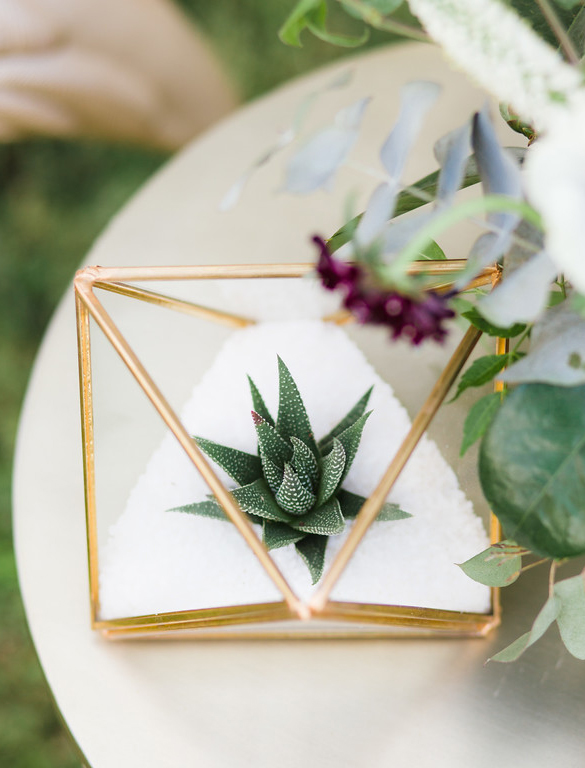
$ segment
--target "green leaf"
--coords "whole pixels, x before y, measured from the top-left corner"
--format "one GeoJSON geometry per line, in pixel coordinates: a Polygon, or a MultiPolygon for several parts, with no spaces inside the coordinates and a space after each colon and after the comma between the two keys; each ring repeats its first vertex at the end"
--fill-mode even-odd
{"type": "Polygon", "coordinates": [[[328,500],[336,491],[341,481],[346,462],[346,454],[343,446],[337,438],[334,438],[331,451],[322,459],[321,466],[321,474],[318,494],[317,499],[317,505],[320,506],[328,500]]]}
{"type": "Polygon", "coordinates": [[[332,535],[340,533],[344,530],[345,523],[339,503],[335,497],[320,507],[313,510],[301,517],[294,517],[289,520],[289,525],[297,530],[309,533],[313,533],[321,535],[332,535]]]}
{"type": "Polygon", "coordinates": [[[327,542],[327,536],[309,535],[297,542],[295,546],[299,554],[306,564],[309,570],[313,584],[318,582],[323,572],[327,542]]]}
{"type": "Polygon", "coordinates": [[[273,494],[276,495],[283,481],[284,469],[278,466],[267,457],[265,455],[261,455],[262,468],[264,476],[273,494]]]}
{"type": "Polygon", "coordinates": [[[307,25],[307,16],[321,5],[324,5],[324,0],[300,0],[293,9],[278,32],[279,37],[283,43],[293,46],[302,47],[300,35],[307,25]]]}
{"type": "Polygon", "coordinates": [[[291,445],[283,438],[279,432],[260,416],[254,412],[252,413],[258,439],[259,452],[261,457],[265,457],[280,468],[284,468],[284,464],[292,458],[293,451],[291,445]]]}
{"type": "Polygon", "coordinates": [[[301,440],[318,456],[318,451],[314,436],[305,407],[297,386],[289,370],[280,357],[278,357],[279,381],[279,407],[276,428],[279,434],[288,441],[293,435],[301,440]]]}
{"type": "Polygon", "coordinates": [[[293,529],[285,523],[274,522],[267,520],[263,520],[263,541],[266,547],[270,550],[283,547],[293,543],[298,542],[306,536],[302,533],[293,529]]]}
{"type": "Polygon", "coordinates": [[[269,425],[274,427],[275,423],[259,391],[251,377],[248,374],[248,378],[253,404],[253,410],[265,420],[269,425]]]}
{"type": "Polygon", "coordinates": [[[504,587],[514,582],[519,577],[522,564],[522,560],[518,552],[520,548],[514,541],[505,540],[494,545],[459,565],[465,574],[475,581],[488,586],[497,587],[504,587]]]}
{"type": "Polygon", "coordinates": [[[235,489],[231,492],[241,509],[246,513],[277,522],[290,522],[292,516],[278,506],[265,480],[261,479],[249,485],[235,489]]]}
{"type": "Polygon", "coordinates": [[[368,11],[373,10],[384,16],[390,15],[402,5],[405,0],[361,0],[360,6],[352,5],[342,0],[341,4],[346,12],[350,15],[368,22],[368,11]]]}
{"type": "Polygon", "coordinates": [[[488,355],[475,360],[469,368],[464,373],[459,382],[457,391],[451,402],[457,399],[461,393],[470,387],[478,387],[487,383],[493,379],[495,375],[501,371],[509,361],[509,355],[503,355],[488,355]]]}
{"type": "Polygon", "coordinates": [[[585,8],[581,8],[578,12],[568,29],[568,34],[576,49],[578,54],[582,57],[585,52],[585,8]]]}
{"type": "Polygon", "coordinates": [[[465,421],[463,429],[463,439],[459,455],[463,456],[470,446],[483,436],[502,403],[502,397],[500,393],[491,393],[482,397],[470,408],[465,421]]]}
{"type": "Polygon", "coordinates": [[[432,239],[425,248],[421,251],[419,260],[446,260],[447,257],[441,247],[432,239]]]}
{"type": "Polygon", "coordinates": [[[286,463],[284,467],[284,474],[281,486],[276,496],[276,500],[279,506],[292,515],[304,515],[315,505],[316,497],[304,487],[297,474],[290,464],[286,463]]]}
{"type": "Polygon", "coordinates": [[[358,401],[344,417],[332,430],[319,441],[318,446],[322,454],[328,453],[331,449],[333,438],[338,436],[342,432],[352,425],[364,413],[373,390],[373,385],[358,401]]]}
{"type": "Polygon", "coordinates": [[[516,660],[521,656],[524,651],[542,637],[546,631],[558,616],[561,606],[561,602],[558,597],[554,596],[548,599],[538,615],[530,631],[519,638],[511,644],[491,658],[490,661],[507,662],[511,662],[516,660]]]}
{"type": "Polygon", "coordinates": [[[373,411],[369,411],[360,416],[353,424],[338,435],[337,438],[345,450],[346,456],[346,461],[344,470],[340,482],[345,478],[357,453],[361,439],[362,433],[366,422],[373,411]]]}
{"type": "Polygon", "coordinates": [[[307,490],[312,491],[316,490],[319,477],[319,467],[314,454],[305,443],[293,436],[291,440],[293,447],[293,454],[292,463],[301,481],[307,490]]]}
{"type": "Polygon", "coordinates": [[[582,0],[554,0],[555,3],[560,7],[566,10],[572,9],[579,5],[582,5],[582,0]]]}
{"type": "MultiPolygon", "coordinates": [[[[558,41],[555,35],[552,31],[541,11],[538,3],[533,0],[507,0],[508,3],[514,7],[517,12],[527,20],[538,34],[554,47],[558,47],[558,41]]],[[[578,12],[577,5],[569,6],[565,4],[572,0],[560,0],[556,4],[560,7],[556,13],[565,29],[568,29],[573,19],[578,12]]],[[[579,0],[573,0],[575,3],[579,0]]]]}
{"type": "Polygon", "coordinates": [[[192,514],[204,517],[226,521],[230,521],[222,508],[216,500],[208,500],[200,502],[194,503],[172,508],[167,510],[169,512],[176,512],[192,514]]]}
{"type": "Polygon", "coordinates": [[[236,449],[221,445],[211,440],[199,437],[193,438],[199,448],[217,464],[234,480],[241,485],[247,485],[262,476],[262,469],[261,462],[259,457],[236,449]]]}
{"type": "Polygon", "coordinates": [[[522,324],[515,324],[508,328],[500,328],[491,324],[475,308],[463,313],[462,316],[469,320],[471,324],[485,333],[490,336],[505,338],[511,338],[519,335],[526,329],[526,325],[522,324]]]}
{"type": "Polygon", "coordinates": [[[556,559],[575,556],[585,552],[585,385],[574,387],[559,387],[537,383],[520,385],[504,400],[485,436],[480,450],[479,471],[483,491],[492,509],[500,520],[508,536],[539,555],[556,559]]]}
{"type": "Polygon", "coordinates": [[[307,15],[306,20],[307,28],[318,38],[324,42],[341,47],[347,47],[349,48],[361,46],[369,39],[369,30],[365,27],[362,34],[358,36],[334,33],[330,32],[326,27],[327,11],[327,7],[326,2],[323,2],[311,13],[307,15]]]}
{"type": "Polygon", "coordinates": [[[554,593],[560,600],[561,606],[557,621],[562,640],[568,651],[575,657],[581,660],[585,660],[585,585],[583,573],[573,577],[557,582],[554,587],[554,593]]]}
{"type": "MultiPolygon", "coordinates": [[[[343,489],[341,489],[336,496],[340,504],[343,515],[345,519],[352,519],[356,517],[366,500],[366,498],[343,489]]],[[[378,521],[392,521],[409,518],[411,515],[403,510],[395,503],[386,502],[382,507],[376,519],[378,521]]]]}

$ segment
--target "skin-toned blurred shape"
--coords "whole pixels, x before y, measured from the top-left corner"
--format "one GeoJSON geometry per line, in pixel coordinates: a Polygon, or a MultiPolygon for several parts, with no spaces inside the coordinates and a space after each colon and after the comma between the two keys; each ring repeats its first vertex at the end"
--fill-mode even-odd
{"type": "Polygon", "coordinates": [[[0,0],[0,141],[14,141],[34,135],[99,138],[145,144],[168,150],[176,149],[235,107],[236,98],[226,77],[208,46],[191,23],[170,0],[0,0]]]}

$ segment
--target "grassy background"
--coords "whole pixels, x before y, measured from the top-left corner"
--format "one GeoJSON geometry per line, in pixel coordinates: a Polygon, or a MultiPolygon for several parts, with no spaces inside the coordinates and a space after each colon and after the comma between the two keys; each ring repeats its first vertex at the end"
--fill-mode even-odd
{"type": "MultiPolygon", "coordinates": [[[[30,368],[48,320],[81,259],[104,225],[132,194],[167,158],[163,155],[141,149],[100,144],[38,140],[0,147],[0,460],[0,765],[12,768],[71,768],[80,762],[58,721],[28,634],[18,590],[12,543],[10,489],[13,451],[18,415],[30,368]]],[[[277,39],[277,30],[294,0],[181,0],[184,8],[208,35],[245,101],[254,97],[282,81],[346,53],[309,38],[302,50],[286,48],[277,39]]],[[[330,21],[339,29],[353,25],[338,13],[330,21]]],[[[381,35],[373,35],[370,44],[389,40],[381,35]]]]}

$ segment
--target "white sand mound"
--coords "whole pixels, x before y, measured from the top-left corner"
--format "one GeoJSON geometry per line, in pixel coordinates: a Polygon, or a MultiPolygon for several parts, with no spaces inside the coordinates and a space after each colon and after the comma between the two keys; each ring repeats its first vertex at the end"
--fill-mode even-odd
{"type": "MultiPolygon", "coordinates": [[[[279,600],[281,596],[231,523],[165,511],[170,508],[204,499],[209,490],[169,432],[141,475],[119,520],[113,525],[103,553],[100,577],[101,617],[106,618],[279,600]]],[[[284,359],[300,389],[317,438],[325,434],[374,383],[370,406],[374,411],[365,428],[360,449],[343,487],[367,497],[379,480],[411,424],[405,410],[342,329],[317,321],[266,322],[232,334],[183,410],[182,419],[190,432],[255,454],[256,440],[250,412],[251,402],[246,373],[252,376],[273,415],[277,412],[278,394],[277,353],[284,359]]],[[[476,612],[490,611],[489,589],[469,580],[456,565],[490,545],[483,526],[459,486],[456,476],[431,440],[423,438],[388,498],[413,515],[409,520],[373,523],[331,596],[344,601],[406,605],[476,612]]],[[[295,592],[306,599],[314,590],[306,567],[292,545],[271,553],[295,592]]],[[[326,569],[346,537],[346,532],[328,540],[326,569]]],[[[218,469],[223,480],[233,488],[233,482],[218,469]]]]}

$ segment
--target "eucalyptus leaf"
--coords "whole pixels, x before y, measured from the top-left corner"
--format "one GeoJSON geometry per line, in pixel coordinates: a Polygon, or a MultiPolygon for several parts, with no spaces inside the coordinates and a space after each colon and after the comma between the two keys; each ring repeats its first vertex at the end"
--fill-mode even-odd
{"type": "Polygon", "coordinates": [[[327,542],[327,537],[318,535],[310,534],[299,541],[295,546],[297,551],[306,564],[309,570],[313,584],[318,582],[323,572],[327,542]]]}
{"type": "Polygon", "coordinates": [[[558,597],[554,596],[549,598],[539,613],[530,631],[519,638],[507,647],[492,657],[489,661],[510,662],[517,660],[527,648],[534,644],[537,640],[541,638],[557,617],[561,608],[561,602],[558,597]]]}
{"type": "Polygon", "coordinates": [[[537,554],[558,559],[585,553],[585,446],[585,387],[558,387],[541,384],[522,384],[507,396],[491,422],[480,449],[479,471],[482,488],[488,502],[502,524],[508,536],[537,554]]]}
{"type": "Polygon", "coordinates": [[[194,437],[195,442],[200,449],[216,463],[234,480],[241,485],[245,485],[255,480],[261,473],[261,463],[259,457],[236,449],[221,445],[213,441],[200,437],[194,437]]]}
{"type": "Polygon", "coordinates": [[[554,587],[554,593],[559,599],[561,603],[560,611],[557,617],[557,622],[564,645],[573,656],[581,660],[585,660],[585,585],[583,572],[574,577],[557,582],[554,587]]]}
{"type": "Polygon", "coordinates": [[[514,541],[501,541],[459,565],[465,574],[475,581],[490,587],[505,587],[517,580],[522,564],[522,558],[517,552],[519,548],[514,541]]]}
{"type": "Polygon", "coordinates": [[[504,381],[517,383],[524,382],[537,382],[553,384],[561,386],[575,386],[585,383],[585,319],[572,310],[568,301],[549,309],[533,328],[529,354],[511,367],[502,377],[504,381]]]}
{"type": "Polygon", "coordinates": [[[461,456],[479,439],[483,436],[492,420],[499,409],[501,405],[501,397],[500,393],[491,393],[484,396],[474,403],[467,415],[464,423],[462,444],[460,451],[461,456]]]}

